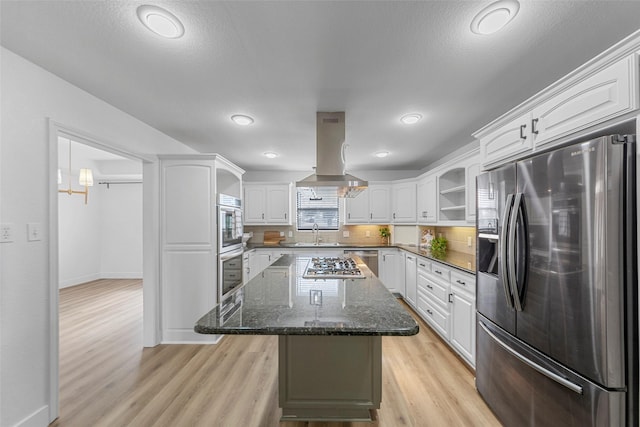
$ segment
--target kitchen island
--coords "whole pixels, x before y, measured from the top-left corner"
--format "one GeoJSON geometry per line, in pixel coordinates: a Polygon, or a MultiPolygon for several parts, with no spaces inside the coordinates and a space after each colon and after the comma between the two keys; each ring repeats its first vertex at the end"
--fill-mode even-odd
{"type": "Polygon", "coordinates": [[[354,257],[362,273],[362,278],[344,279],[304,278],[303,274],[311,258],[307,256],[285,255],[233,294],[234,303],[221,313],[218,305],[199,320],[194,328],[196,332],[206,334],[242,334],[279,335],[279,402],[282,409],[282,420],[372,420],[371,411],[380,407],[382,382],[381,377],[381,337],[385,335],[408,336],[418,334],[418,324],[361,260],[354,257]]]}

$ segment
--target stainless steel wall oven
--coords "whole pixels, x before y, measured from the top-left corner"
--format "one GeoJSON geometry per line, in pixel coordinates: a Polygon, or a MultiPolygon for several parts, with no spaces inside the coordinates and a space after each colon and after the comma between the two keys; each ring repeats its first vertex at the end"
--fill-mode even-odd
{"type": "Polygon", "coordinates": [[[242,264],[243,254],[242,237],[243,233],[242,212],[241,200],[232,196],[221,194],[218,195],[217,215],[218,221],[217,227],[218,231],[218,275],[217,279],[218,297],[218,301],[221,306],[221,312],[229,308],[227,306],[233,307],[234,302],[228,296],[243,283],[242,274],[242,264]]]}

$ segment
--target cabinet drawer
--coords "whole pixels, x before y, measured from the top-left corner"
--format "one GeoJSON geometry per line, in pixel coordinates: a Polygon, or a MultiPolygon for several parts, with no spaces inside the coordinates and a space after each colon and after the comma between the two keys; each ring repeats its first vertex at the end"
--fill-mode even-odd
{"type": "Polygon", "coordinates": [[[432,263],[431,269],[431,273],[436,277],[445,281],[448,282],[450,281],[450,274],[451,270],[450,269],[445,267],[438,263],[432,263]]]}
{"type": "Polygon", "coordinates": [[[427,276],[420,274],[418,277],[418,285],[420,289],[424,294],[438,302],[447,307],[449,290],[447,285],[446,287],[441,284],[429,279],[427,276]]]}
{"type": "Polygon", "coordinates": [[[472,294],[475,295],[475,277],[459,272],[452,270],[451,273],[451,283],[453,287],[456,287],[472,294]]]}
{"type": "Polygon", "coordinates": [[[423,318],[440,334],[447,339],[449,338],[449,315],[442,313],[424,294],[418,293],[418,309],[423,318]]]}
{"type": "Polygon", "coordinates": [[[225,270],[223,274],[223,279],[226,283],[228,281],[230,282],[243,279],[242,278],[242,272],[241,268],[236,270],[225,270]]]}
{"type": "Polygon", "coordinates": [[[417,267],[419,274],[422,270],[422,272],[429,272],[431,269],[431,262],[427,260],[424,258],[418,257],[417,260],[417,267]]]}

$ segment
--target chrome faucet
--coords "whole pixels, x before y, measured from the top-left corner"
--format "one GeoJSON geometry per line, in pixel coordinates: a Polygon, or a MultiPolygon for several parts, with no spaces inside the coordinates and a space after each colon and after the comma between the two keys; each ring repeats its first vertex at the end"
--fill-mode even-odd
{"type": "Polygon", "coordinates": [[[319,243],[319,228],[316,222],[315,224],[315,221],[312,227],[312,231],[313,231],[315,235],[314,239],[315,243],[313,243],[317,246],[319,243]]]}

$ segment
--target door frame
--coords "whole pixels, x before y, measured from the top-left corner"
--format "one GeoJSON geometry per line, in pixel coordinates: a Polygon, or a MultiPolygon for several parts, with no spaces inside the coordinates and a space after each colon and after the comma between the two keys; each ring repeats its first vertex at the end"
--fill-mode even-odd
{"type": "Polygon", "coordinates": [[[58,136],[65,136],[87,145],[133,160],[141,161],[143,166],[143,338],[143,347],[152,347],[159,344],[161,335],[160,324],[160,253],[158,233],[159,227],[159,163],[156,156],[136,152],[78,129],[60,123],[48,118],[49,158],[48,164],[49,224],[48,266],[49,298],[49,422],[59,417],[59,279],[58,192],[57,179],[58,157],[58,136]]]}

